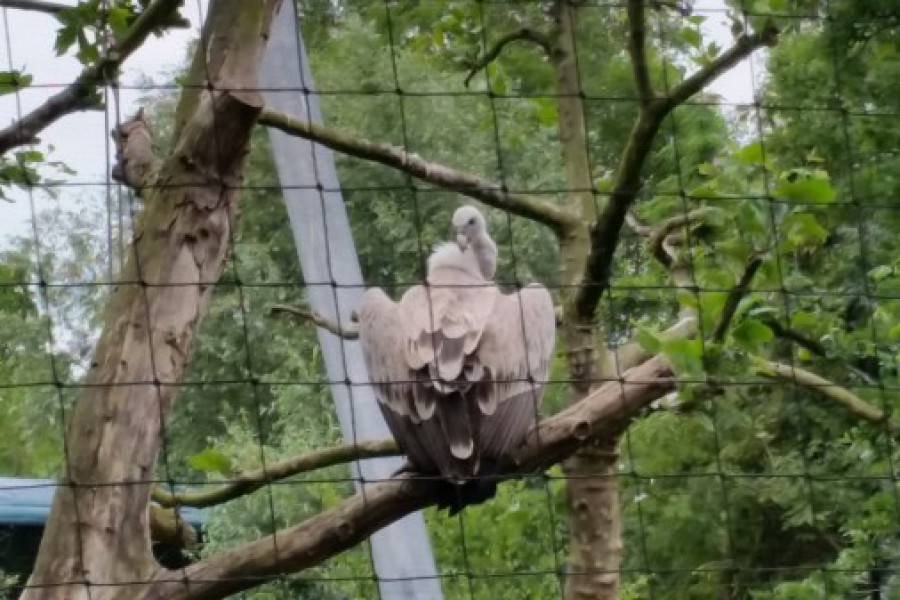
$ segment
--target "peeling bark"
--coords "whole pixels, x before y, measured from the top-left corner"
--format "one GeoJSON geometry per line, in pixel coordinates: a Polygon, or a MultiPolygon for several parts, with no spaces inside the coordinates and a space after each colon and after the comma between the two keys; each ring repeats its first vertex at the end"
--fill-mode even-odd
{"type": "MultiPolygon", "coordinates": [[[[577,6],[561,0],[552,13],[556,23],[554,46],[551,53],[551,61],[554,68],[559,118],[559,134],[566,181],[567,203],[572,211],[579,215],[582,227],[569,229],[561,238],[562,278],[570,292],[565,300],[562,336],[567,353],[572,403],[581,401],[601,382],[616,378],[615,364],[607,350],[603,328],[591,319],[581,318],[572,308],[576,290],[585,283],[586,261],[592,250],[588,227],[597,220],[599,199],[594,197],[587,141],[584,98],[580,85],[576,53],[577,6]]],[[[618,459],[618,431],[608,431],[609,436],[591,441],[562,464],[567,477],[566,489],[569,512],[569,553],[565,591],[567,600],[613,600],[617,599],[620,556],[618,484],[615,476],[618,459]]]]}
{"type": "MultiPolygon", "coordinates": [[[[144,189],[146,205],[118,285],[105,309],[105,324],[87,376],[85,390],[74,409],[67,427],[65,476],[54,501],[24,600],[135,598],[134,582],[148,581],[159,568],[151,554],[148,504],[164,421],[169,412],[212,289],[225,263],[244,161],[252,128],[263,103],[257,94],[220,89],[255,89],[270,20],[280,1],[218,0],[210,17],[212,34],[198,48],[198,60],[209,58],[210,86],[188,95],[194,106],[171,155],[162,162],[156,186],[144,189]]],[[[122,156],[136,155],[123,148],[122,156]]],[[[125,136],[140,141],[144,136],[125,136]]]]}

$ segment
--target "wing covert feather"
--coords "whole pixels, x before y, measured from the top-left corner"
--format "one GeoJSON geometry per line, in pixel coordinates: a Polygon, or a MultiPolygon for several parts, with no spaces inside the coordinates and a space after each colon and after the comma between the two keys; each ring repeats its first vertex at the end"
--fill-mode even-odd
{"type": "Polygon", "coordinates": [[[540,284],[529,284],[516,293],[500,296],[489,318],[475,357],[488,373],[488,380],[494,382],[488,385],[488,391],[478,397],[479,406],[484,414],[492,416],[500,404],[510,398],[540,398],[548,377],[555,342],[556,326],[555,308],[548,290],[540,284]]]}

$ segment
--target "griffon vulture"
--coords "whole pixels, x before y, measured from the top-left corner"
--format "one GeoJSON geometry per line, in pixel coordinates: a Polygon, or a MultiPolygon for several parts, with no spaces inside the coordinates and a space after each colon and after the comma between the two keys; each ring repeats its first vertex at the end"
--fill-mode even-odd
{"type": "Polygon", "coordinates": [[[452,512],[494,496],[495,481],[466,482],[480,475],[498,474],[497,467],[533,425],[548,373],[555,340],[555,314],[551,296],[544,286],[533,283],[512,294],[503,294],[486,275],[495,272],[496,247],[486,231],[484,218],[474,207],[465,206],[452,217],[457,242],[438,246],[429,258],[426,281],[409,289],[396,304],[380,288],[367,289],[358,314],[359,335],[368,371],[386,421],[414,471],[441,476],[453,484],[453,498],[442,501],[452,512]]]}

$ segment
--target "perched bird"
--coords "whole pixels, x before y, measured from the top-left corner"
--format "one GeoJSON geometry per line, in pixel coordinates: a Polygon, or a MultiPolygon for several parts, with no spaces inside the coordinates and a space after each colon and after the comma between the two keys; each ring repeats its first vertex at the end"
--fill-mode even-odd
{"type": "Polygon", "coordinates": [[[452,218],[452,225],[456,243],[462,252],[472,251],[476,257],[481,274],[485,280],[493,280],[496,271],[498,251],[496,245],[488,233],[485,219],[478,209],[469,205],[465,205],[456,210],[452,218]]]}
{"type": "Polygon", "coordinates": [[[450,483],[451,493],[441,502],[453,513],[465,506],[494,496],[497,482],[472,478],[499,474],[498,467],[534,424],[555,342],[555,314],[551,296],[545,287],[533,283],[514,293],[505,295],[483,274],[495,272],[496,247],[487,233],[483,218],[473,207],[463,207],[452,218],[458,240],[437,247],[429,259],[426,282],[408,289],[397,304],[378,288],[367,289],[358,313],[359,335],[367,368],[386,421],[402,450],[406,453],[413,471],[439,476],[450,483]]]}

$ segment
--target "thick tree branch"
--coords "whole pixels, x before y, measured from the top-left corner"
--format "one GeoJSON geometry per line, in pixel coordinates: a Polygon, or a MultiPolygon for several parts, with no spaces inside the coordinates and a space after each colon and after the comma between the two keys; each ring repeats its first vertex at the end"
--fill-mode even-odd
{"type": "Polygon", "coordinates": [[[818,375],[800,368],[780,363],[773,362],[759,357],[751,357],[758,374],[770,378],[791,382],[816,392],[835,402],[859,418],[884,428],[888,432],[895,433],[900,430],[900,424],[892,420],[888,413],[864,400],[849,390],[818,375]]]}
{"type": "MultiPolygon", "coordinates": [[[[364,540],[375,532],[405,515],[433,504],[436,500],[434,487],[425,480],[415,481],[409,476],[402,476],[371,486],[335,507],[298,525],[194,564],[177,573],[163,571],[145,588],[142,599],[194,600],[218,598],[259,585],[282,574],[300,571],[316,565],[364,540]],[[277,535],[278,553],[271,552],[277,535]]],[[[531,431],[510,462],[518,475],[542,471],[570,455],[589,440],[599,436],[616,436],[628,422],[649,404],[674,388],[670,369],[663,358],[657,357],[628,372],[621,381],[608,383],[581,401],[541,423],[531,431]]]]}
{"type": "Polygon", "coordinates": [[[707,85],[759,49],[766,46],[771,47],[777,43],[779,30],[775,25],[770,23],[757,33],[741,35],[733,46],[724,52],[707,65],[684,80],[663,100],[663,111],[667,113],[677,106],[684,103],[691,97],[704,89],[707,85]]]}
{"type": "Polygon", "coordinates": [[[288,314],[296,318],[302,322],[308,322],[318,327],[325,329],[337,337],[348,340],[353,340],[358,339],[359,333],[357,328],[349,326],[344,326],[329,319],[316,312],[304,308],[286,305],[275,305],[270,307],[270,313],[281,313],[288,314]]]}
{"type": "Polygon", "coordinates": [[[545,54],[549,55],[552,49],[552,44],[548,36],[541,32],[531,28],[525,27],[507,34],[503,36],[480,58],[471,66],[470,72],[464,80],[464,85],[468,87],[472,78],[480,71],[499,57],[505,46],[515,41],[528,41],[537,45],[542,48],[545,54]]]}
{"type": "Polygon", "coordinates": [[[609,200],[593,226],[590,233],[591,245],[590,252],[582,279],[583,284],[573,302],[574,309],[580,321],[591,322],[595,320],[597,304],[604,291],[608,288],[611,269],[621,230],[627,214],[641,187],[642,171],[661,123],[673,109],[701,90],[716,78],[761,47],[774,45],[777,41],[778,29],[771,25],[758,33],[741,36],[733,46],[705,67],[686,79],[669,96],[659,97],[642,107],[626,143],[609,200]]]}
{"type": "Polygon", "coordinates": [[[39,0],[0,0],[0,8],[6,8],[45,13],[55,15],[67,9],[73,6],[51,2],[47,2],[39,0]]]}
{"type": "Polygon", "coordinates": [[[713,333],[712,340],[719,343],[724,340],[731,322],[741,301],[749,291],[751,283],[763,261],[763,256],[755,255],[749,260],[738,282],[729,293],[726,299],[720,319],[713,333]]]}
{"type": "Polygon", "coordinates": [[[151,498],[162,507],[185,506],[203,508],[221,504],[249,494],[270,483],[307,472],[331,466],[369,458],[398,455],[400,453],[393,438],[384,440],[364,441],[316,450],[307,454],[271,464],[264,469],[249,471],[240,474],[223,486],[210,490],[171,492],[157,485],[153,490],[151,498]]]}
{"type": "Polygon", "coordinates": [[[111,78],[120,65],[138,48],[142,45],[151,32],[172,21],[173,14],[181,4],[183,0],[155,0],[144,10],[124,36],[113,47],[109,52],[94,65],[85,68],[72,84],[48,99],[41,105],[17,121],[0,131],[0,154],[4,154],[12,148],[35,142],[37,134],[64,115],[89,108],[92,104],[91,93],[96,86],[111,78]]]}
{"type": "Polygon", "coordinates": [[[425,182],[460,193],[489,205],[545,224],[559,234],[579,225],[577,218],[560,207],[536,197],[510,192],[491,182],[475,175],[454,170],[443,165],[427,161],[398,147],[374,142],[335,131],[328,128],[270,110],[264,110],[258,123],[320,144],[339,152],[362,159],[380,163],[407,173],[425,182]]]}
{"type": "Polygon", "coordinates": [[[629,0],[627,6],[628,23],[629,27],[628,46],[634,79],[639,98],[642,104],[646,104],[653,100],[655,96],[651,82],[646,51],[646,23],[644,13],[644,0],[629,0]]]}
{"type": "MultiPolygon", "coordinates": [[[[610,355],[614,363],[610,368],[614,372],[624,372],[652,358],[653,354],[636,341],[631,341],[616,348],[610,355]]],[[[685,315],[676,323],[656,336],[662,341],[671,341],[690,338],[697,334],[699,321],[695,315],[685,315]]]]}
{"type": "MultiPolygon", "coordinates": [[[[269,26],[281,0],[215,0],[207,16],[208,32],[195,51],[193,62],[207,65],[207,79],[190,79],[188,88],[198,90],[195,96],[180,101],[192,103],[188,115],[159,174],[167,185],[150,188],[118,281],[104,310],[103,327],[78,399],[68,416],[63,484],[57,490],[23,600],[101,599],[132,592],[133,582],[148,581],[159,568],[151,552],[148,502],[164,425],[174,403],[201,321],[228,256],[252,131],[263,104],[257,75],[266,47],[269,26]]],[[[134,27],[145,32],[150,14],[170,11],[178,3],[156,0],[134,27]]],[[[133,32],[119,50],[127,55],[143,36],[133,32]]]]}

